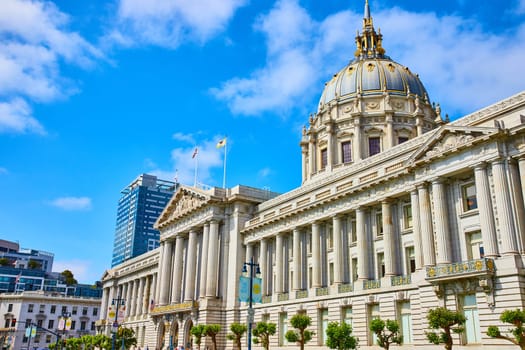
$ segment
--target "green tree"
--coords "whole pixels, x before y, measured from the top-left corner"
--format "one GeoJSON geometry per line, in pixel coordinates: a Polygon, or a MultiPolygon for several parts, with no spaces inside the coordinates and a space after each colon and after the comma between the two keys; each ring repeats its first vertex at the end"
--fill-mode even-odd
{"type": "Polygon", "coordinates": [[[42,266],[42,264],[35,260],[31,259],[28,261],[28,265],[27,265],[29,269],[40,269],[42,266]]]}
{"type": "Polygon", "coordinates": [[[230,326],[231,333],[228,334],[227,337],[229,340],[233,340],[235,344],[237,350],[241,350],[241,340],[247,330],[247,326],[244,324],[236,323],[232,323],[230,326]]]}
{"type": "Polygon", "coordinates": [[[290,323],[295,330],[290,330],[286,332],[285,337],[289,342],[294,342],[300,344],[300,350],[304,350],[305,344],[312,339],[312,337],[315,333],[306,329],[311,323],[311,318],[307,314],[303,313],[298,313],[291,318],[290,323]]]}
{"type": "Polygon", "coordinates": [[[252,341],[256,344],[260,344],[259,343],[263,346],[265,350],[269,350],[269,338],[276,333],[276,324],[272,323],[263,322],[259,322],[253,330],[252,333],[254,337],[252,341]]]}
{"type": "Polygon", "coordinates": [[[386,322],[379,318],[372,320],[369,327],[372,332],[374,332],[377,338],[377,344],[381,347],[388,350],[391,344],[395,343],[401,345],[403,340],[403,336],[399,334],[400,328],[398,322],[394,320],[386,320],[386,322]]]}
{"type": "Polygon", "coordinates": [[[326,344],[330,349],[345,350],[352,349],[356,349],[358,345],[358,338],[352,335],[352,327],[348,324],[344,322],[340,324],[337,322],[330,322],[327,327],[326,332],[327,337],[326,344]]]}
{"type": "Polygon", "coordinates": [[[206,326],[201,324],[199,325],[193,326],[190,331],[190,332],[195,338],[195,344],[197,345],[197,349],[200,350],[200,346],[202,341],[202,337],[206,336],[206,326]]]}
{"type": "Polygon", "coordinates": [[[493,325],[489,326],[487,333],[488,336],[495,338],[503,339],[509,341],[518,346],[523,350],[525,350],[525,329],[524,325],[525,321],[525,311],[517,309],[515,310],[506,310],[500,315],[500,320],[505,323],[509,323],[515,327],[507,330],[505,335],[501,334],[501,333],[498,327],[493,325]]]}
{"type": "Polygon", "coordinates": [[[82,348],[82,340],[79,338],[69,338],[65,340],[65,345],[66,349],[71,350],[81,350],[82,348]]]}
{"type": "Polygon", "coordinates": [[[426,332],[427,339],[432,343],[437,345],[440,344],[444,344],[446,350],[452,350],[453,344],[452,333],[461,334],[464,330],[464,326],[466,319],[464,315],[458,312],[451,311],[443,307],[437,307],[439,308],[429,310],[427,317],[430,329],[440,329],[440,333],[434,332],[426,332]]]}
{"type": "Polygon", "coordinates": [[[116,338],[116,345],[117,343],[119,348],[122,348],[122,344],[125,349],[129,349],[137,344],[137,342],[133,329],[124,327],[119,327],[117,331],[116,338]]]}
{"type": "Polygon", "coordinates": [[[217,348],[217,342],[216,337],[218,333],[219,333],[221,328],[220,325],[216,324],[209,324],[211,325],[206,325],[205,331],[207,336],[208,336],[211,338],[213,346],[213,350],[216,350],[217,348]]]}
{"type": "Polygon", "coordinates": [[[8,266],[12,265],[12,261],[9,259],[5,257],[1,257],[3,258],[0,258],[0,266],[8,266]]]}
{"type": "Polygon", "coordinates": [[[64,278],[66,285],[71,286],[69,285],[74,285],[78,283],[73,274],[71,271],[66,269],[61,274],[64,278]]]}

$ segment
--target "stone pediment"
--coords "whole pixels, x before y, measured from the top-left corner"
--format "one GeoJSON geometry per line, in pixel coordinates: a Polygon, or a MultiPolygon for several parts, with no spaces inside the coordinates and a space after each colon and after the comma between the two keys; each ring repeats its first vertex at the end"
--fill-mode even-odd
{"type": "Polygon", "coordinates": [[[417,150],[413,154],[407,161],[407,166],[412,166],[418,163],[430,161],[432,159],[439,158],[471,146],[476,143],[483,141],[503,131],[499,128],[477,127],[469,127],[446,125],[435,133],[417,150]]]}
{"type": "Polygon", "coordinates": [[[155,223],[155,227],[158,228],[167,224],[172,221],[184,216],[193,211],[202,207],[208,203],[211,197],[193,188],[181,186],[170,200],[168,204],[155,223]]]}

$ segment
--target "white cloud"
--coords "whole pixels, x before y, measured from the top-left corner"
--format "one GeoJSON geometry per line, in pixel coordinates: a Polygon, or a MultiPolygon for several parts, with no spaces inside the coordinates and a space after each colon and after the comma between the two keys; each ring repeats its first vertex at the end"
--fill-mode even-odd
{"type": "Polygon", "coordinates": [[[0,132],[29,132],[44,133],[43,127],[35,120],[26,104],[21,114],[21,99],[25,98],[39,102],[49,102],[69,95],[76,92],[76,88],[68,80],[61,76],[60,65],[62,61],[86,68],[92,66],[96,60],[102,57],[102,53],[78,34],[67,30],[69,19],[67,15],[59,11],[53,3],[39,0],[32,1],[14,0],[2,0],[2,11],[0,11],[0,102],[4,107],[0,120],[0,132]],[[12,126],[15,119],[16,128],[12,126]]]}
{"type": "Polygon", "coordinates": [[[92,264],[90,261],[73,259],[68,261],[64,260],[55,260],[53,263],[53,272],[62,272],[65,270],[70,270],[73,274],[74,278],[80,283],[91,284],[101,279],[102,274],[92,270],[92,264]]]}
{"type": "MultiPolygon", "coordinates": [[[[222,183],[222,179],[216,179],[212,178],[211,169],[223,166],[223,151],[216,148],[216,142],[222,137],[216,137],[211,140],[197,142],[198,154],[195,158],[192,158],[195,148],[195,146],[182,147],[176,148],[171,151],[171,157],[172,167],[169,169],[155,169],[148,172],[162,179],[169,180],[177,179],[180,183],[193,186],[195,179],[195,169],[197,166],[197,182],[203,184],[216,186],[222,183]]],[[[230,146],[232,141],[228,140],[230,146]]]]}
{"type": "Polygon", "coordinates": [[[520,14],[524,14],[525,12],[525,0],[519,0],[518,3],[518,4],[516,12],[520,14]]]}
{"type": "MultiPolygon", "coordinates": [[[[373,14],[376,30],[380,27],[384,36],[383,42],[388,54],[396,61],[407,66],[415,73],[419,73],[432,99],[441,103],[444,113],[467,113],[524,89],[520,73],[522,64],[525,60],[525,51],[517,44],[525,39],[525,26],[494,34],[483,31],[482,27],[470,20],[456,16],[439,17],[433,13],[415,13],[396,8],[373,14]]],[[[314,21],[294,0],[280,0],[266,16],[260,18],[255,25],[255,29],[263,32],[266,37],[267,60],[264,67],[257,68],[247,77],[235,77],[210,90],[216,98],[227,103],[231,111],[237,114],[254,115],[269,111],[279,112],[302,106],[302,102],[321,95],[323,82],[328,80],[351,60],[355,49],[354,38],[355,29],[361,30],[362,14],[343,11],[332,15],[319,22],[314,21]]],[[[316,106],[305,106],[312,109],[316,106]]]]}
{"type": "Polygon", "coordinates": [[[261,178],[265,178],[269,176],[273,172],[270,168],[266,167],[267,168],[260,169],[258,173],[258,176],[261,178]]]}
{"type": "Polygon", "coordinates": [[[92,205],[91,198],[87,197],[60,197],[62,198],[57,198],[51,201],[49,204],[58,208],[69,211],[90,210],[92,205]]]}
{"type": "Polygon", "coordinates": [[[172,48],[179,46],[184,40],[194,40],[202,43],[223,30],[238,8],[244,5],[245,0],[152,0],[148,1],[138,0],[120,0],[118,4],[117,27],[110,35],[116,43],[128,46],[134,44],[149,44],[172,48]]]}
{"type": "Polygon", "coordinates": [[[195,143],[195,139],[193,134],[186,134],[179,132],[177,132],[172,136],[174,140],[181,141],[194,144],[195,143]]]}
{"type": "Polygon", "coordinates": [[[0,133],[6,132],[17,133],[28,133],[45,134],[45,131],[43,127],[32,115],[32,111],[28,104],[22,98],[13,98],[15,99],[5,102],[0,102],[0,133]]]}

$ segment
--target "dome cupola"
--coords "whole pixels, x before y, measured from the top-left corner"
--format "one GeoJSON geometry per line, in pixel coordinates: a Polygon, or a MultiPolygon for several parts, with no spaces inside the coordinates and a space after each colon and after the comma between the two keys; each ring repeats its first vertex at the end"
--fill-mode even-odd
{"type": "Polygon", "coordinates": [[[317,113],[310,116],[308,128],[304,129],[301,143],[303,158],[303,182],[317,175],[361,160],[379,153],[435,128],[443,122],[439,113],[431,105],[425,88],[418,76],[407,67],[394,61],[386,55],[383,46],[383,37],[379,29],[376,33],[370,11],[368,0],[366,0],[364,13],[362,33],[358,31],[355,39],[356,45],[355,58],[326,83],[319,102],[317,113]]]}

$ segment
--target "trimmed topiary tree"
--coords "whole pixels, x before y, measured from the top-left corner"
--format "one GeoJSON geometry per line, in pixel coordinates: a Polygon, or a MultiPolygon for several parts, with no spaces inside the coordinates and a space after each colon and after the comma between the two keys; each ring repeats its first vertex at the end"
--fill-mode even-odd
{"type": "Polygon", "coordinates": [[[358,338],[352,335],[352,327],[348,324],[344,322],[340,324],[337,322],[330,322],[327,327],[326,332],[327,338],[326,345],[331,349],[343,350],[356,349],[358,345],[358,338]]]}
{"type": "Polygon", "coordinates": [[[276,324],[272,323],[263,322],[259,322],[253,330],[252,333],[254,337],[252,341],[256,344],[261,344],[265,350],[269,350],[269,342],[270,344],[269,338],[276,333],[276,324]]]}
{"type": "Polygon", "coordinates": [[[231,333],[228,334],[227,337],[229,340],[233,340],[235,345],[236,345],[237,350],[241,350],[241,340],[247,330],[247,326],[244,324],[236,323],[232,323],[230,326],[231,333]]]}
{"type": "Polygon", "coordinates": [[[211,324],[205,326],[205,334],[211,338],[213,346],[213,350],[216,350],[217,348],[217,342],[216,337],[219,332],[220,332],[221,328],[219,324],[211,324]]]}
{"type": "Polygon", "coordinates": [[[401,345],[403,340],[403,336],[399,334],[400,328],[398,322],[394,320],[386,320],[386,322],[379,318],[372,320],[369,326],[370,330],[376,334],[377,340],[377,344],[384,349],[388,350],[391,344],[395,343],[401,345]]]}
{"type": "Polygon", "coordinates": [[[286,331],[285,338],[290,342],[294,342],[300,344],[300,350],[304,350],[304,347],[307,342],[310,341],[315,333],[306,329],[311,323],[311,318],[307,314],[303,313],[299,313],[291,318],[290,323],[296,331],[292,330],[286,331]]]}
{"type": "Polygon", "coordinates": [[[466,321],[465,316],[461,313],[449,310],[443,307],[439,307],[435,309],[430,309],[427,315],[430,329],[440,329],[440,333],[434,332],[426,332],[427,339],[432,343],[437,345],[443,343],[446,350],[452,350],[453,344],[452,333],[460,334],[464,332],[464,325],[466,321]]]}
{"type": "Polygon", "coordinates": [[[197,349],[200,350],[200,346],[202,341],[202,338],[206,336],[206,326],[201,324],[197,325],[196,325],[191,328],[190,332],[195,338],[195,344],[197,345],[197,349]]]}
{"type": "Polygon", "coordinates": [[[509,323],[515,327],[507,330],[506,335],[502,335],[498,327],[492,325],[488,327],[487,335],[493,338],[503,339],[509,341],[518,346],[523,350],[525,350],[525,330],[524,326],[525,320],[525,311],[517,309],[515,310],[506,310],[500,315],[500,320],[505,323],[509,323]]]}

